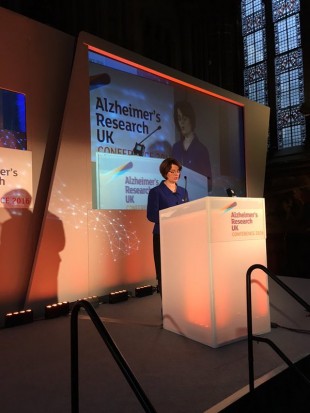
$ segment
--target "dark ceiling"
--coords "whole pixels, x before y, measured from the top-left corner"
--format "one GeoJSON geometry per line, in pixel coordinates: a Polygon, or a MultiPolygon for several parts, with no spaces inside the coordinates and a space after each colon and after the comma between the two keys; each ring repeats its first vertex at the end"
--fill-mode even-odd
{"type": "Polygon", "coordinates": [[[0,6],[11,10],[74,36],[83,31],[87,32],[166,65],[239,94],[243,94],[242,85],[242,42],[240,24],[240,0],[82,0],[0,0],[0,6]]]}

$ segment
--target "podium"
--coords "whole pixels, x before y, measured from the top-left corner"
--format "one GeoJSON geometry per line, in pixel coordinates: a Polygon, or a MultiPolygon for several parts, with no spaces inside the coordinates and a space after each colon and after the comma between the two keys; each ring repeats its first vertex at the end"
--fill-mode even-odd
{"type": "MultiPolygon", "coordinates": [[[[245,338],[247,334],[246,289],[246,273],[249,267],[254,264],[266,265],[266,232],[264,199],[255,198],[206,197],[160,211],[163,328],[215,348],[245,338]]],[[[263,334],[270,331],[270,319],[267,275],[259,270],[255,270],[251,277],[253,334],[263,334]]]]}

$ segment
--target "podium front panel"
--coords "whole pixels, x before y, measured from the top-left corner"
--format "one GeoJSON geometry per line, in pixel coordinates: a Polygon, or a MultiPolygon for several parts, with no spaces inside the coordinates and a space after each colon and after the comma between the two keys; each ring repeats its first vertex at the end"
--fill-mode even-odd
{"type": "Polygon", "coordinates": [[[193,212],[184,214],[180,213],[170,217],[160,226],[164,228],[161,232],[162,295],[162,300],[164,319],[164,328],[197,340],[198,341],[212,340],[212,329],[208,328],[213,324],[212,316],[212,283],[208,274],[211,263],[209,251],[206,247],[208,243],[209,231],[204,209],[194,208],[193,212]]]}
{"type": "MultiPolygon", "coordinates": [[[[246,273],[249,267],[254,263],[259,263],[266,266],[266,247],[265,240],[251,240],[246,242],[246,247],[242,241],[215,243],[211,245],[213,261],[213,266],[212,271],[213,277],[214,310],[215,320],[214,318],[215,340],[212,347],[214,347],[247,337],[246,289],[246,273]]],[[[252,294],[253,330],[254,334],[262,334],[270,331],[269,305],[267,283],[267,275],[261,271],[254,271],[252,275],[252,294]]]]}
{"type": "MultiPolygon", "coordinates": [[[[167,209],[160,212],[161,241],[163,328],[216,348],[247,336],[246,304],[246,272],[251,265],[259,263],[266,266],[266,256],[264,200],[249,198],[245,198],[235,201],[230,198],[216,198],[208,197],[167,209]],[[239,220],[238,227],[231,225],[231,219],[239,220]]],[[[261,272],[252,275],[253,330],[256,335],[270,331],[268,284],[266,275],[261,272]]]]}

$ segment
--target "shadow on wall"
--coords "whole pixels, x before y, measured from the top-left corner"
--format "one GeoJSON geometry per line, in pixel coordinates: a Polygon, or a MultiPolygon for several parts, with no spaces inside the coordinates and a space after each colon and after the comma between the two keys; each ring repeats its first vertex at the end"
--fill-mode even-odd
{"type": "MultiPolygon", "coordinates": [[[[15,189],[3,195],[4,207],[0,213],[10,217],[1,223],[0,250],[0,325],[4,324],[4,317],[8,312],[19,311],[25,309],[27,294],[29,288],[32,265],[32,257],[34,256],[33,245],[33,213],[30,208],[31,202],[31,196],[25,189],[15,189]],[[26,200],[26,202],[18,202],[18,200],[26,200]]],[[[59,253],[64,247],[65,243],[65,237],[62,223],[55,215],[48,213],[49,219],[50,232],[58,233],[58,243],[52,243],[53,247],[46,252],[46,264],[49,268],[48,276],[41,288],[43,294],[49,289],[49,297],[53,298],[53,303],[57,301],[57,279],[60,260],[59,253]]]]}
{"type": "Polygon", "coordinates": [[[28,263],[28,258],[31,253],[32,243],[31,239],[33,214],[29,207],[31,203],[31,195],[25,190],[13,190],[6,193],[2,199],[4,202],[4,211],[10,218],[1,223],[0,254],[0,311],[2,316],[11,311],[19,311],[23,309],[26,297],[30,276],[30,267],[28,263]],[[16,199],[27,199],[26,204],[17,204],[16,199]]]}

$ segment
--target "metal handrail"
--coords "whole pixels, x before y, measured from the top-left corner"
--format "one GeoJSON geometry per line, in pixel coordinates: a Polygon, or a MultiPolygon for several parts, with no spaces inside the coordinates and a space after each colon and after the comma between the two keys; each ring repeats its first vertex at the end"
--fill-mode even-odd
{"type": "Polygon", "coordinates": [[[156,411],[147,397],[133,373],[122,355],[105,327],[91,304],[86,300],[81,300],[76,302],[71,311],[71,413],[79,413],[79,380],[78,357],[78,316],[80,308],[84,308],[90,317],[100,335],[103,339],[114,359],[120,368],[124,376],[131,387],[140,403],[144,409],[145,412],[150,413],[156,413],[156,411]]]}
{"type": "Polygon", "coordinates": [[[255,269],[259,269],[263,271],[279,285],[300,304],[308,311],[310,311],[310,305],[301,298],[274,274],[264,266],[260,264],[254,264],[248,268],[246,275],[246,285],[247,307],[247,318],[248,340],[248,354],[249,376],[249,384],[250,392],[253,393],[254,391],[254,364],[253,341],[263,342],[269,345],[287,364],[291,368],[310,386],[310,381],[294,364],[281,350],[280,348],[269,339],[253,335],[252,314],[251,280],[251,274],[255,269]]]}

